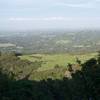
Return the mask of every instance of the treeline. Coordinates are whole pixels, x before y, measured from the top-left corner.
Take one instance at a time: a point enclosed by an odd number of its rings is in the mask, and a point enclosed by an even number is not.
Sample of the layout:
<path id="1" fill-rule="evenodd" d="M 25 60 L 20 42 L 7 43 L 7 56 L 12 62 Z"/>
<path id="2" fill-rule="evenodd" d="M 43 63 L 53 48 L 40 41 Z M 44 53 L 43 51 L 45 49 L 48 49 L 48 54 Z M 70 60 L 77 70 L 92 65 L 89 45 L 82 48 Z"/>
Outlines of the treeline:
<path id="1" fill-rule="evenodd" d="M 27 79 L 29 78 L 31 70 L 30 72 L 29 69 L 27 74 L 21 74 L 25 76 L 21 78 L 17 78 L 13 75 L 16 75 L 14 71 L 18 69 L 16 67 L 22 68 L 21 69 L 23 70 L 25 66 L 26 68 L 34 65 L 33 63 L 27 61 L 23 61 L 18 58 L 19 57 L 13 56 L 7 56 L 6 54 L 6 57 L 2 56 L 0 56 L 0 68 L 1 66 L 0 73 L 0 100 L 99 100 L 100 98 L 100 55 L 97 56 L 99 57 L 93 58 L 92 58 L 84 63 L 80 63 L 82 62 L 77 59 L 77 63 L 76 65 L 70 64 L 68 69 L 71 74 L 72 77 L 70 78 L 64 77 L 61 79 L 53 79 L 49 78 L 47 79 L 43 79 L 39 81 L 31 80 Z M 81 70 L 78 70 L 74 71 L 73 67 L 75 66 L 81 67 Z M 17 75 L 20 74 L 20 70 L 17 74 Z M 56 68 L 60 69 L 59 68 L 58 65 Z M 35 67 L 36 67 L 35 65 L 34 69 L 35 71 Z M 14 68 L 13 70 L 11 69 Z M 12 74 L 10 73 L 13 72 Z M 7 69 L 6 67 L 7 65 Z M 8 67 L 9 65 L 9 69 Z M 32 67 L 31 68 L 32 70 Z"/>

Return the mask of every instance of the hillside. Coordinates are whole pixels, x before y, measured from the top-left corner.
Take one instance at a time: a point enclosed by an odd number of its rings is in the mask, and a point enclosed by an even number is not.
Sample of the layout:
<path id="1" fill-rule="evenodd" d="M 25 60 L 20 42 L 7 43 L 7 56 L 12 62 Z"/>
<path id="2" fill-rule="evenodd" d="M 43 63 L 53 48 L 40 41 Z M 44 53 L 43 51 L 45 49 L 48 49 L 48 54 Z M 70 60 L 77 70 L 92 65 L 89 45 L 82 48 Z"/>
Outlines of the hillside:
<path id="1" fill-rule="evenodd" d="M 92 54 L 90 58 L 89 57 L 88 55 L 88 60 L 86 61 L 83 60 L 83 63 L 79 62 L 81 61 L 77 59 L 76 63 L 71 63 L 66 66 L 66 69 L 65 67 L 56 65 L 53 69 L 51 69 L 39 71 L 38 68 L 42 68 L 41 62 L 37 61 L 35 61 L 31 62 L 27 60 L 23 60 L 22 61 L 23 55 L 21 59 L 15 55 L 13 54 L 1 54 L 0 57 L 0 99 L 3 100 L 47 100 L 89 100 L 90 98 L 93 100 L 99 100 L 100 96 L 99 92 L 100 90 L 100 77 L 99 79 L 100 71 L 100 54 L 95 57 L 94 58 Z M 32 55 L 31 57 L 33 57 L 36 59 L 40 59 L 40 54 L 34 56 Z M 58 63 L 60 64 L 59 60 Z M 59 56 L 58 54 L 57 58 Z M 56 55 L 51 55 L 54 56 Z M 26 56 L 29 57 L 30 57 L 30 56 Z"/>
<path id="2" fill-rule="evenodd" d="M 58 66 L 66 68 L 69 62 L 70 63 L 74 63 L 72 64 L 76 63 L 76 59 L 79 58 L 82 62 L 82 63 L 91 58 L 96 56 L 98 54 L 96 53 L 92 53 L 80 54 L 74 55 L 76 54 L 69 54 L 67 53 L 63 54 L 38 54 L 24 55 L 19 57 L 23 60 L 27 60 L 33 62 L 35 61 L 39 62 L 43 62 L 41 64 L 41 68 L 37 69 L 40 71 L 53 69 L 57 64 Z"/>

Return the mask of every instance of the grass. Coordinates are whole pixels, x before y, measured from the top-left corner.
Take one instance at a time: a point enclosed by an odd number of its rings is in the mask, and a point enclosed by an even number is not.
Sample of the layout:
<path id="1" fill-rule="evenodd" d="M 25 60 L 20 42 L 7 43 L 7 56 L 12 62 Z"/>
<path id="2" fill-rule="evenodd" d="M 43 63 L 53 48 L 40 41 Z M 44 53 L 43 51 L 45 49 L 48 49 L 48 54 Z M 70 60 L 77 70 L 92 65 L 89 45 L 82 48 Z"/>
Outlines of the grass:
<path id="1" fill-rule="evenodd" d="M 56 64 L 58 64 L 60 66 L 67 67 L 67 64 L 70 63 L 75 63 L 76 59 L 76 56 L 78 58 L 83 62 L 91 58 L 96 56 L 98 54 L 96 53 L 90 53 L 88 54 L 75 55 L 67 54 L 39 54 L 25 55 L 21 56 L 20 58 L 24 60 L 28 60 L 32 62 L 37 61 L 41 61 L 42 63 L 42 67 L 39 68 L 38 71 L 43 71 L 53 69 Z"/>

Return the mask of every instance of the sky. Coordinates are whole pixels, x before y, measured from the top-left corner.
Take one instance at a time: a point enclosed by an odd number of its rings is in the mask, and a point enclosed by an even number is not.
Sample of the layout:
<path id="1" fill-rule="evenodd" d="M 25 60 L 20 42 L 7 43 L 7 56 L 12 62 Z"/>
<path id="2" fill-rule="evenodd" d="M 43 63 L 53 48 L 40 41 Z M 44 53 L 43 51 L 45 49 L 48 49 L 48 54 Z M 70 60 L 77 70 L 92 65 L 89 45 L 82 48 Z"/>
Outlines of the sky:
<path id="1" fill-rule="evenodd" d="M 0 30 L 26 30 L 43 29 L 82 29 L 87 28 L 85 29 L 92 28 L 100 28 L 100 0 L 0 0 Z"/>

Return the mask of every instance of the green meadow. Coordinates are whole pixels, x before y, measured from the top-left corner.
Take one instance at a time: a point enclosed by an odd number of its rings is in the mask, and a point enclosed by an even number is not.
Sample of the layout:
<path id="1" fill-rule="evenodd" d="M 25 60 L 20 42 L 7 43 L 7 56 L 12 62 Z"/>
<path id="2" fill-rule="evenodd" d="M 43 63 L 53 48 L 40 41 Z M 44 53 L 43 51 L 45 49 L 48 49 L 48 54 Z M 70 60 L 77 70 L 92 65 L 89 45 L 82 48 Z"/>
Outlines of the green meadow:
<path id="1" fill-rule="evenodd" d="M 42 63 L 42 66 L 37 70 L 39 71 L 43 71 L 52 69 L 57 65 L 59 65 L 61 67 L 67 67 L 67 64 L 70 63 L 75 63 L 76 62 L 76 58 L 77 58 L 83 62 L 84 62 L 89 59 L 96 56 L 98 54 L 96 53 L 81 54 L 76 55 L 72 54 L 69 54 L 65 53 L 67 54 L 38 54 L 24 55 L 20 57 L 22 60 L 28 60 L 32 62 L 33 62 L 37 61 Z"/>

